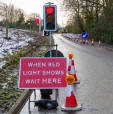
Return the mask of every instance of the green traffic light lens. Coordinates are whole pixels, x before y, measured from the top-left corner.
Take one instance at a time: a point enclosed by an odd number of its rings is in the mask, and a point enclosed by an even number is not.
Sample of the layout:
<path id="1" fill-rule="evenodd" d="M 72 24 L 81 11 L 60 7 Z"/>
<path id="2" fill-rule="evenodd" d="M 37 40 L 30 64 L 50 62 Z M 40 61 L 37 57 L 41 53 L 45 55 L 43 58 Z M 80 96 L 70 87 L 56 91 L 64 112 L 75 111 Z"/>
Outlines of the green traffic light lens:
<path id="1" fill-rule="evenodd" d="M 55 29 L 55 25 L 52 23 L 47 23 L 47 27 L 46 25 L 47 29 Z"/>

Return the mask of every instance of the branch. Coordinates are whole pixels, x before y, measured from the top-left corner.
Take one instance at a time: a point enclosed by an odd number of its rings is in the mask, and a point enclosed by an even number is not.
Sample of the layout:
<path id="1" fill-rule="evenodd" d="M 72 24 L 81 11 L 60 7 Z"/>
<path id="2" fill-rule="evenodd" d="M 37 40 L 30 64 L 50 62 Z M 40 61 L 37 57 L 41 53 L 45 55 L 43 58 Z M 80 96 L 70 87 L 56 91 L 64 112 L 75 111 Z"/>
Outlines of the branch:
<path id="1" fill-rule="evenodd" d="M 85 1 L 98 5 L 101 5 L 99 6 L 103 7 L 105 6 L 97 2 L 89 0 L 82 0 Z"/>

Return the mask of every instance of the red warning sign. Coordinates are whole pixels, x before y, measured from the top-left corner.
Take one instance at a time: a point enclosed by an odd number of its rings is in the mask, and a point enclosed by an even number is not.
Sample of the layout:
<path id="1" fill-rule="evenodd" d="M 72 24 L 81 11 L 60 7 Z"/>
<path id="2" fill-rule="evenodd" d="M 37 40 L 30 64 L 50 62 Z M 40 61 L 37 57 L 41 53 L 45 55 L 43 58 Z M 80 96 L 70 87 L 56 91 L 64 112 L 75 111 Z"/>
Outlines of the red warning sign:
<path id="1" fill-rule="evenodd" d="M 67 65 L 66 58 L 34 58 L 31 57 L 27 58 L 21 58 L 20 61 L 19 75 L 19 79 L 18 84 L 19 88 L 24 89 L 30 89 L 51 88 L 59 88 L 66 87 L 65 76 L 66 78 L 66 71 Z"/>

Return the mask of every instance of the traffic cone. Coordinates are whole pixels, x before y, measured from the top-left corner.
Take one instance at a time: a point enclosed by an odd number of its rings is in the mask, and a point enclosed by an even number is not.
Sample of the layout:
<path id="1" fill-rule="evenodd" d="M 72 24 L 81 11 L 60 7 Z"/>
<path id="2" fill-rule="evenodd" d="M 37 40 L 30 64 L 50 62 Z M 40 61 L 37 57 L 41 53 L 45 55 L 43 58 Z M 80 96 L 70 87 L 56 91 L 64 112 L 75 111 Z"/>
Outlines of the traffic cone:
<path id="1" fill-rule="evenodd" d="M 68 58 L 69 56 L 69 66 L 71 66 L 73 55 L 73 53 L 69 53 Z"/>
<path id="2" fill-rule="evenodd" d="M 89 43 L 87 39 L 86 40 L 85 44 L 87 44 L 88 46 Z"/>
<path id="3" fill-rule="evenodd" d="M 80 82 L 77 78 L 75 68 L 73 57 L 73 54 L 71 52 L 69 55 L 69 61 L 68 70 L 68 74 L 70 74 L 74 75 L 75 80 L 75 84 L 80 84 Z"/>
<path id="4" fill-rule="evenodd" d="M 69 53 L 68 57 L 69 55 L 69 60 L 68 69 L 67 70 L 70 75 L 71 70 L 71 66 L 73 55 L 74 54 L 70 53 Z"/>
<path id="5" fill-rule="evenodd" d="M 100 48 L 102 46 L 101 41 L 100 39 L 98 45 Z"/>
<path id="6" fill-rule="evenodd" d="M 74 60 L 73 59 L 71 63 L 71 67 L 70 71 L 71 69 L 70 73 L 74 76 L 75 80 L 75 83 L 73 84 L 80 84 L 80 82 L 77 78 L 75 69 Z"/>
<path id="7" fill-rule="evenodd" d="M 94 40 L 92 39 L 91 45 L 94 46 Z"/>
<path id="8" fill-rule="evenodd" d="M 71 73 L 71 66 L 73 55 L 71 52 L 69 55 L 69 60 L 68 69 L 67 70 L 70 75 Z"/>
<path id="9" fill-rule="evenodd" d="M 67 85 L 67 92 L 65 104 L 61 107 L 62 112 L 63 111 L 73 111 L 71 110 L 76 111 L 83 109 L 82 108 L 81 104 L 78 104 L 76 99 L 73 85 Z"/>
<path id="10" fill-rule="evenodd" d="M 80 44 L 82 44 L 82 39 L 80 39 Z"/>

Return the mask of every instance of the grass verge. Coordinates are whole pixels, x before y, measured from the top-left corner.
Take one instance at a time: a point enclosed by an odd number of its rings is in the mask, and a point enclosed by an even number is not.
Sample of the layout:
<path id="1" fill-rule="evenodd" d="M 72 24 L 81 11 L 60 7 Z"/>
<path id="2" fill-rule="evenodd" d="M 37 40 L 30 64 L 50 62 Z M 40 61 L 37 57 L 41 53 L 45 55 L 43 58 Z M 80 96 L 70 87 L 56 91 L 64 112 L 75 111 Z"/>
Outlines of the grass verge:
<path id="1" fill-rule="evenodd" d="M 23 90 L 18 89 L 17 85 L 18 79 L 18 75 L 19 63 L 20 57 L 30 56 L 31 52 L 31 44 L 29 44 L 29 45 L 21 49 L 17 52 L 15 52 L 11 55 L 9 54 L 3 59 L 6 60 L 6 64 L 1 68 L 3 69 L 0 69 L 0 111 L 4 113 L 8 111 L 9 111 L 9 110 L 21 95 L 23 91 Z M 44 57 L 44 55 L 49 49 L 49 47 L 45 47 L 45 50 L 43 51 L 40 50 L 40 47 L 34 47 L 32 48 L 33 54 L 33 56 L 36 57 Z M 32 43 L 33 45 L 44 44 L 49 44 L 49 37 L 40 37 L 40 39 L 37 39 L 36 42 Z M 53 41 L 52 39 L 52 43 L 53 45 Z"/>

